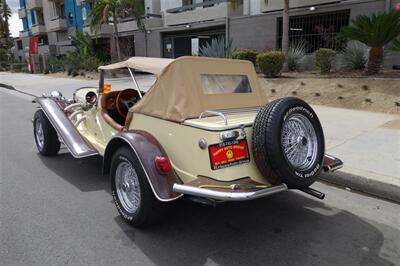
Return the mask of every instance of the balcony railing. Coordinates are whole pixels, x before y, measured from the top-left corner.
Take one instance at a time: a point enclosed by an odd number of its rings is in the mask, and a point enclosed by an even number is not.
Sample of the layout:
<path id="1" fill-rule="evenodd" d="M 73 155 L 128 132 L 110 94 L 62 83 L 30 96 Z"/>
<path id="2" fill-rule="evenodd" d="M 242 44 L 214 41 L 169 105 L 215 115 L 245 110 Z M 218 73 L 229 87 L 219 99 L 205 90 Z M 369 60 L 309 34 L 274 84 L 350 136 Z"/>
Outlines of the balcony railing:
<path id="1" fill-rule="evenodd" d="M 44 25 L 36 24 L 37 25 L 33 25 L 31 29 L 32 35 L 37 35 L 46 33 L 46 27 Z"/>
<path id="2" fill-rule="evenodd" d="M 113 34 L 113 25 L 109 24 L 103 24 L 97 28 L 97 31 L 92 31 L 90 25 L 85 25 L 83 29 L 83 31 L 88 33 L 88 34 L 92 36 L 96 35 L 100 37 L 104 36 L 111 36 L 109 35 Z"/>
<path id="3" fill-rule="evenodd" d="M 19 37 L 21 38 L 28 37 L 29 36 L 29 32 L 26 30 L 21 31 L 19 33 Z"/>
<path id="4" fill-rule="evenodd" d="M 137 22 L 133 19 L 131 18 L 127 18 L 129 19 L 124 19 L 120 21 L 117 25 L 118 29 L 118 32 L 125 32 L 129 31 L 138 30 Z"/>
<path id="5" fill-rule="evenodd" d="M 196 22 L 212 20 L 220 19 L 224 18 L 228 16 L 228 5 L 227 1 L 219 0 L 215 0 L 213 1 L 209 1 L 181 7 L 166 10 L 165 18 L 165 24 L 168 26 L 186 24 Z M 197 8 L 202 7 L 204 8 Z"/>
<path id="6" fill-rule="evenodd" d="M 18 11 L 19 20 L 20 19 L 22 19 L 26 17 L 27 15 L 27 13 L 26 8 L 20 8 Z"/>
<path id="7" fill-rule="evenodd" d="M 59 17 L 57 17 L 50 20 L 50 21 L 46 23 L 47 28 L 51 31 L 67 30 L 67 22 L 65 18 Z"/>
<path id="8" fill-rule="evenodd" d="M 190 5 L 186 5 L 166 10 L 167 13 L 179 13 L 188 11 L 196 9 L 198 7 L 211 7 L 215 4 L 218 4 L 223 3 L 228 1 L 226 0 L 214 0 L 210 1 L 205 1 L 197 3 L 196 3 Z"/>
<path id="9" fill-rule="evenodd" d="M 43 7 L 42 0 L 29 0 L 28 5 L 29 9 L 34 9 L 41 8 Z"/>

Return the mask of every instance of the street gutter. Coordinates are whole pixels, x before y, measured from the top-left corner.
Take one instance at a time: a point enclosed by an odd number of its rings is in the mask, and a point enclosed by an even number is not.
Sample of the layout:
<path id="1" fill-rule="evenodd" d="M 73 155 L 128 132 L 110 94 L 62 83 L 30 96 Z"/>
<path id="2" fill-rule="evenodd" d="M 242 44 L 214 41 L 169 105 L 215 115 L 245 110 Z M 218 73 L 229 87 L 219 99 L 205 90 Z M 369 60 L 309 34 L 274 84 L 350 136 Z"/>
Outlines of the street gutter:
<path id="1" fill-rule="evenodd" d="M 327 174 L 325 173 L 321 174 L 319 178 L 323 181 L 347 188 L 365 193 L 381 198 L 390 200 L 395 202 L 400 203 L 400 186 L 391 183 L 383 182 L 376 178 L 369 178 L 355 173 L 351 173 L 342 171 L 338 171 L 336 172 Z"/>

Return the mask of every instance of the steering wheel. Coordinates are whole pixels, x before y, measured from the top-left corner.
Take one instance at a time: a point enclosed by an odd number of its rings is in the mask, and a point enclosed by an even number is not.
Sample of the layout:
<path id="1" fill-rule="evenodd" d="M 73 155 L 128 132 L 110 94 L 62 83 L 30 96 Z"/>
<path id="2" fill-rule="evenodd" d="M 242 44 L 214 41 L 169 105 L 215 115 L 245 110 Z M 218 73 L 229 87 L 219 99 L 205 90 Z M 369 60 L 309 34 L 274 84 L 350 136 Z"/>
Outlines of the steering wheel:
<path id="1" fill-rule="evenodd" d="M 126 89 L 118 93 L 116 100 L 116 107 L 119 114 L 125 119 L 130 108 L 139 100 L 139 96 L 137 91 L 132 89 Z"/>

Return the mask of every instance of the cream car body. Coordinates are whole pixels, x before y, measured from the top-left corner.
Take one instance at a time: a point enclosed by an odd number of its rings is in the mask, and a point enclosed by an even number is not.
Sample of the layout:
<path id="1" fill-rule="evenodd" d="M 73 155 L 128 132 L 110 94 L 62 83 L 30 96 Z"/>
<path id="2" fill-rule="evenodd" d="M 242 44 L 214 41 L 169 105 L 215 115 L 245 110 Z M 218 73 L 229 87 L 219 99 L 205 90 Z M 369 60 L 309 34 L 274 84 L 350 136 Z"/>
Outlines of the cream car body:
<path id="1" fill-rule="evenodd" d="M 128 148 L 133 159 L 123 159 L 119 165 L 125 165 L 124 160 L 134 165 L 136 178 L 133 183 L 123 183 L 119 189 L 129 196 L 128 190 L 132 190 L 138 175 L 142 186 L 145 179 L 156 199 L 165 202 L 175 200 L 184 195 L 208 203 L 212 202 L 254 199 L 283 191 L 288 188 L 275 172 L 260 168 L 260 160 L 253 153 L 258 144 L 254 144 L 253 124 L 268 102 L 259 85 L 257 75 L 252 64 L 248 61 L 204 58 L 196 57 L 183 57 L 175 60 L 155 58 L 135 58 L 100 68 L 99 88 L 83 88 L 76 90 L 72 100 L 67 100 L 57 93 L 35 99 L 57 135 L 74 157 L 80 158 L 95 155 L 103 156 L 103 171 L 108 172 L 117 179 L 119 166 L 113 166 L 120 156 L 116 157 L 123 147 Z M 132 78 L 132 89 L 104 91 L 110 86 L 104 82 L 104 72 L 127 68 Z M 34 129 L 36 143 L 40 152 L 45 155 L 55 155 L 59 148 L 46 147 L 45 120 L 41 114 L 35 115 Z M 310 153 L 309 161 L 314 156 L 313 151 L 318 143 L 312 139 L 312 133 L 304 131 L 293 139 L 293 145 L 304 147 L 304 152 Z M 132 69 L 154 74 L 158 77 L 155 83 L 147 92 L 141 91 L 134 77 Z M 129 200 L 126 208 L 122 208 L 123 202 L 117 188 L 113 194 L 118 210 L 126 220 L 135 219 L 137 207 L 129 212 Z M 318 172 L 323 168 L 327 171 L 333 171 L 341 167 L 342 163 L 339 159 L 326 155 L 321 163 L 316 165 Z M 319 198 L 323 198 L 323 193 L 302 186 L 301 190 Z M 301 124 L 307 113 L 294 115 L 294 121 L 300 125 L 307 125 L 307 121 Z M 298 107 L 290 109 L 285 117 L 292 117 L 291 112 L 298 113 Z M 52 143 L 58 145 L 56 141 L 53 136 Z M 323 148 L 323 138 L 320 142 Z M 295 102 L 300 100 L 288 99 Z M 112 172 L 115 167 L 117 172 Z"/>

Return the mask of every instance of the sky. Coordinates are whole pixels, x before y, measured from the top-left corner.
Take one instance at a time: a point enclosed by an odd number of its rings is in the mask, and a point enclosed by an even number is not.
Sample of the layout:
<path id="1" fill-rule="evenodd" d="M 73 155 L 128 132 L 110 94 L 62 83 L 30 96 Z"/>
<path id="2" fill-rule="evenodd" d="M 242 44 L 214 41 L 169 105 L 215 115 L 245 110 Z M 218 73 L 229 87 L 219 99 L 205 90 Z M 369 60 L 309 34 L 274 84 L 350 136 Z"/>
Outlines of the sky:
<path id="1" fill-rule="evenodd" d="M 12 11 L 12 16 L 9 20 L 9 24 L 11 35 L 14 37 L 18 37 L 19 35 L 19 31 L 22 30 L 22 21 L 19 19 L 18 14 L 19 4 L 19 0 L 6 0 L 7 4 L 8 4 Z"/>

